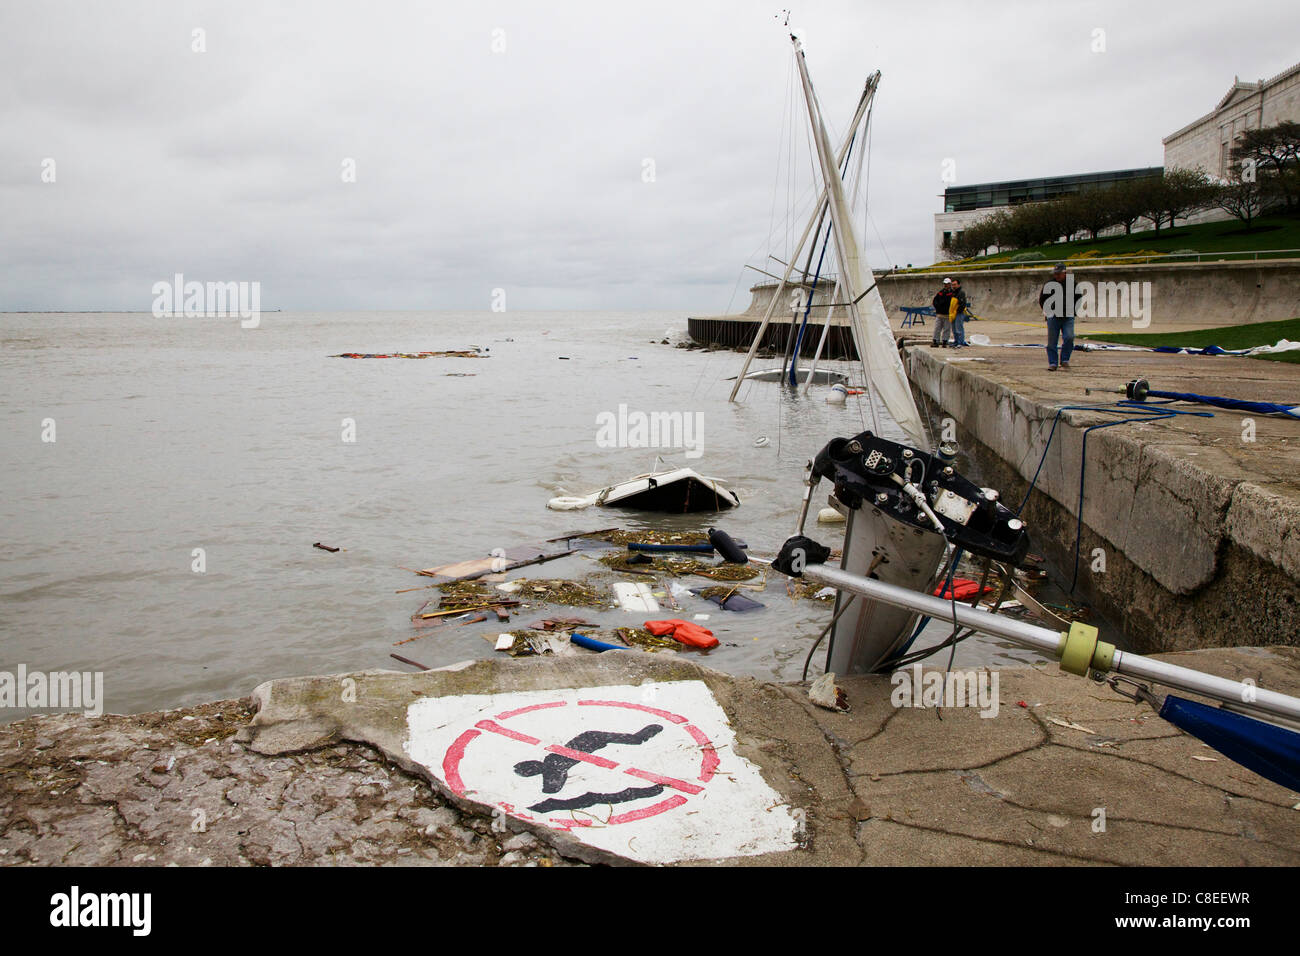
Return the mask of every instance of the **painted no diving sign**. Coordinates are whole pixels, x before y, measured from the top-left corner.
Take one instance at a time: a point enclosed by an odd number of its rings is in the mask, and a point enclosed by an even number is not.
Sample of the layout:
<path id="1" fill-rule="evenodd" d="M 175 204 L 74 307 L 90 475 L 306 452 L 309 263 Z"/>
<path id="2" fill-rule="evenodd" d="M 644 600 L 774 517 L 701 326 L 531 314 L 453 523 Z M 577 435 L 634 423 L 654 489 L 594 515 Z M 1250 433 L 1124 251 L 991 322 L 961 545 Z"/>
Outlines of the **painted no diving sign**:
<path id="1" fill-rule="evenodd" d="M 457 794 L 500 808 L 519 819 L 566 831 L 591 846 L 650 864 L 788 851 L 796 847 L 797 817 L 762 777 L 757 767 L 734 752 L 735 735 L 723 711 L 701 680 L 419 699 L 408 708 L 408 753 Z"/>

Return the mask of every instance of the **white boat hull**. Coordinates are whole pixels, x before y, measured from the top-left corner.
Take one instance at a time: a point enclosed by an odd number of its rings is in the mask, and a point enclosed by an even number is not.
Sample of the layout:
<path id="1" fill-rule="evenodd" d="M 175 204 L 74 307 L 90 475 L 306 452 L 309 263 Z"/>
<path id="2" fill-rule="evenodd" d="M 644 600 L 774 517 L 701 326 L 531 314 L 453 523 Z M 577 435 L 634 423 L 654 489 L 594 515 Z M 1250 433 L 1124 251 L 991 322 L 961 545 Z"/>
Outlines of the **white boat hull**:
<path id="1" fill-rule="evenodd" d="M 599 505 L 671 513 L 705 512 L 726 510 L 740 505 L 738 496 L 717 479 L 700 475 L 688 467 L 670 471 L 641 475 L 585 496 L 563 496 L 552 499 L 547 506 L 553 510 L 571 510 L 592 505 Z"/>
<path id="2" fill-rule="evenodd" d="M 946 544 L 942 536 L 889 519 L 868 503 L 849 513 L 841 563 L 842 570 L 928 594 L 934 591 Z M 919 617 L 914 611 L 858 596 L 833 628 L 826 669 L 838 674 L 869 673 L 877 670 L 902 650 L 913 634 Z M 835 610 L 837 614 L 850 595 L 842 592 L 837 595 Z"/>

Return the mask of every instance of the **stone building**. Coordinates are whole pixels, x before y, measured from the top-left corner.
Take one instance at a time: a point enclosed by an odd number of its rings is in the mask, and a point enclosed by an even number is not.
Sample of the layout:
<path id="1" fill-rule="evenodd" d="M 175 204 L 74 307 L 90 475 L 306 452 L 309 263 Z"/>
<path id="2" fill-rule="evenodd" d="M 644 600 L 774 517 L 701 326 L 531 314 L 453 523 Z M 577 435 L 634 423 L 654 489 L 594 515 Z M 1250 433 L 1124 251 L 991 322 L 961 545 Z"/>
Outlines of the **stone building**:
<path id="1" fill-rule="evenodd" d="M 1300 122 L 1300 62 L 1271 78 L 1245 84 L 1236 76 L 1231 87 L 1210 112 L 1164 138 L 1164 169 L 1199 168 L 1217 178 L 1226 178 L 1230 170 L 1230 151 L 1237 136 L 1244 130 L 1270 126 L 1286 121 Z M 1157 167 L 1028 180 L 952 187 L 945 191 L 945 210 L 934 217 L 934 248 L 935 262 L 949 258 L 943 247 L 946 238 L 956 235 L 999 208 L 1021 202 L 1042 201 L 1072 191 L 1135 176 L 1159 174 L 1162 167 Z M 1217 208 L 1194 213 L 1186 222 L 1193 223 L 1231 218 L 1230 214 Z M 1144 220 L 1134 227 L 1134 232 L 1150 227 Z"/>
<path id="2" fill-rule="evenodd" d="M 1237 136 L 1245 130 L 1272 126 L 1284 121 L 1300 121 L 1300 62 L 1270 79 L 1245 84 L 1235 76 L 1233 84 L 1212 111 L 1163 139 L 1165 168 L 1200 168 L 1216 177 L 1227 177 L 1230 170 L 1230 151 Z"/>

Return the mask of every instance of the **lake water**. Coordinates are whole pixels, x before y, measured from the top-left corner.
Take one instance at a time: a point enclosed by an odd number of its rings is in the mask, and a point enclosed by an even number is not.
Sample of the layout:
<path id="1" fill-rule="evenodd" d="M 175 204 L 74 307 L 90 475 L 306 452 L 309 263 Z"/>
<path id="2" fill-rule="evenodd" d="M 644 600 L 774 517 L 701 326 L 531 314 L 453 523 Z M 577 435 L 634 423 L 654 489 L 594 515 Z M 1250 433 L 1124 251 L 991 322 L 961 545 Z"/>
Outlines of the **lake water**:
<path id="1" fill-rule="evenodd" d="M 433 592 L 394 593 L 423 583 L 406 570 L 486 555 L 491 549 L 601 527 L 725 529 L 760 553 L 773 551 L 794 530 L 804 463 L 833 436 L 855 434 L 871 423 L 860 402 L 831 407 L 818 387 L 806 398 L 769 383 L 746 386 L 741 405 L 726 401 L 741 355 L 682 350 L 654 343 L 686 326 L 681 313 L 268 313 L 250 330 L 226 318 L 159 318 L 146 314 L 0 314 L 0 519 L 0 669 L 103 671 L 106 710 L 133 713 L 243 695 L 270 677 L 401 666 L 388 657 L 394 650 L 430 666 L 494 655 L 481 634 L 505 629 L 498 624 L 438 628 L 413 643 L 410 616 Z M 554 513 L 544 506 L 553 495 L 580 494 L 650 469 L 657 449 L 600 447 L 596 419 L 622 405 L 630 411 L 700 413 L 702 456 L 688 460 L 681 449 L 659 449 L 667 460 L 725 480 L 738 492 L 743 507 L 721 515 L 667 517 L 606 509 Z M 769 679 L 797 680 L 809 646 L 830 615 L 828 604 L 788 598 L 781 575 L 771 574 L 760 611 L 731 615 L 714 609 L 708 625 L 724 644 L 701 658 L 719 670 Z M 468 348 L 490 348 L 490 359 L 345 360 L 331 354 Z M 959 648 L 958 666 L 1032 661 L 1034 655 L 976 638 Z M 590 554 L 516 572 L 529 577 L 578 576 L 599 568 Z M 810 524 L 814 537 L 837 547 L 843 532 Z M 599 616 L 606 623 L 641 623 L 618 610 Z M 333 554 L 311 547 L 315 541 L 347 549 Z M 669 617 L 711 610 L 701 602 Z M 195 571 L 195 549 L 202 549 L 205 570 Z M 27 715 L 11 707 L 0 720 Z"/>

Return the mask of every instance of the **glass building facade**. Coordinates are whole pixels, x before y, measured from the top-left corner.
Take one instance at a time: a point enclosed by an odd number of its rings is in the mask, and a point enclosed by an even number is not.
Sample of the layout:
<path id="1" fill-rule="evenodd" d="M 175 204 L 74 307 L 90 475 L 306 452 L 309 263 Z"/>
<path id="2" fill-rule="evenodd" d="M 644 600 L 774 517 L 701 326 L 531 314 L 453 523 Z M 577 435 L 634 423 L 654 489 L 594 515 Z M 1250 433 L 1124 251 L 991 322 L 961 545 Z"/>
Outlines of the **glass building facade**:
<path id="1" fill-rule="evenodd" d="M 944 197 L 945 212 L 957 212 L 1048 200 L 1090 188 L 1110 186 L 1115 183 L 1163 174 L 1163 167 L 1142 168 L 1091 173 L 950 187 L 945 190 Z"/>

